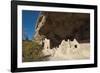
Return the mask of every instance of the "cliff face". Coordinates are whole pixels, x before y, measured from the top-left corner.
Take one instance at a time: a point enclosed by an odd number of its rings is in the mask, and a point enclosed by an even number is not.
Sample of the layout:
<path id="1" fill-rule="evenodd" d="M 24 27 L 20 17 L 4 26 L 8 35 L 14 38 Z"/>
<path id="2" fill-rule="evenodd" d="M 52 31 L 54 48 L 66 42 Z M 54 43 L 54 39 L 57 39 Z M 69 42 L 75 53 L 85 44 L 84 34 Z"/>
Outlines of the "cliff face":
<path id="1" fill-rule="evenodd" d="M 90 15 L 86 13 L 64 13 L 58 12 L 60 13 L 56 12 L 41 12 L 41 15 L 37 24 L 36 29 L 36 33 L 34 39 L 36 41 L 40 43 L 41 43 L 41 41 L 44 37 L 50 39 L 50 43 L 51 47 L 50 45 L 51 48 L 54 47 L 58 46 L 61 42 L 61 41 L 65 39 L 66 40 L 68 39 L 73 40 L 74 38 L 78 40 L 80 42 L 89 42 L 90 38 Z"/>

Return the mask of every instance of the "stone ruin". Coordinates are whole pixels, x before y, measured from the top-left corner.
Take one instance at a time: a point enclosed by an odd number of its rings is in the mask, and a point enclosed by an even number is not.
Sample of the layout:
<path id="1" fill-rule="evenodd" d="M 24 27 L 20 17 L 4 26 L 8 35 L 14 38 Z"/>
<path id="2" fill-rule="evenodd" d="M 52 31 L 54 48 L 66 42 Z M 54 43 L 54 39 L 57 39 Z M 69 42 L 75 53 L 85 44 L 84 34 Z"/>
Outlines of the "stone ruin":
<path id="1" fill-rule="evenodd" d="M 74 59 L 81 58 L 82 54 L 80 51 L 80 45 L 76 39 L 75 39 L 72 41 L 71 41 L 68 39 L 67 41 L 63 40 L 62 41 L 60 45 L 58 46 L 60 47 L 50 48 L 50 40 L 46 38 L 45 38 L 43 42 L 44 42 L 44 47 L 43 51 L 44 55 L 49 55 L 50 56 L 49 59 L 52 60 L 57 60 L 68 59 L 72 59 L 76 58 Z"/>
<path id="2" fill-rule="evenodd" d="M 43 51 L 44 55 L 50 55 L 50 56 L 54 55 L 55 50 L 50 48 L 50 40 L 46 38 L 43 40 L 44 45 L 43 48 L 44 48 Z"/>

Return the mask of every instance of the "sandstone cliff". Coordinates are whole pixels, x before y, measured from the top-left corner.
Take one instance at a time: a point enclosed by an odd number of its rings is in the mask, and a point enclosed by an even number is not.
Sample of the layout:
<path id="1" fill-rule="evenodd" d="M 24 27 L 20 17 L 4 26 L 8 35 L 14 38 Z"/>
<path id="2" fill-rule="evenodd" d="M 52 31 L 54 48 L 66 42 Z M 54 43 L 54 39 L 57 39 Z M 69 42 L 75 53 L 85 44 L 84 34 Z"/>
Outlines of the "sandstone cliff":
<path id="1" fill-rule="evenodd" d="M 90 38 L 90 15 L 87 13 L 70 13 L 54 12 L 41 12 L 41 14 L 38 21 L 36 28 L 36 33 L 34 37 L 34 40 L 41 44 L 41 42 L 44 38 L 45 37 L 49 39 L 50 39 L 50 45 L 51 49 L 53 47 L 59 46 L 59 44 L 60 44 L 62 40 L 66 40 L 68 39 L 73 40 L 74 38 L 78 40 L 78 42 L 89 42 Z"/>

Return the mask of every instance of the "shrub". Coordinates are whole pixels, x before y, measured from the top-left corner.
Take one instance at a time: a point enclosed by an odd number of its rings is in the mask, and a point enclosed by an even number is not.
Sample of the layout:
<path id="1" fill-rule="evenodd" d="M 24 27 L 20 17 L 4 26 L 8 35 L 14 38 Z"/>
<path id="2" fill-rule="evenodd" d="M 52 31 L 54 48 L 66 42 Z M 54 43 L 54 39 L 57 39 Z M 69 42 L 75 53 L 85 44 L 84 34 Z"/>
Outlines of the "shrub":
<path id="1" fill-rule="evenodd" d="M 34 41 L 26 41 L 24 40 L 22 44 L 22 48 L 24 48 L 22 50 L 23 62 L 38 61 L 40 61 L 42 56 L 43 56 L 42 51 L 41 53 L 42 49 L 42 46 L 37 43 Z"/>

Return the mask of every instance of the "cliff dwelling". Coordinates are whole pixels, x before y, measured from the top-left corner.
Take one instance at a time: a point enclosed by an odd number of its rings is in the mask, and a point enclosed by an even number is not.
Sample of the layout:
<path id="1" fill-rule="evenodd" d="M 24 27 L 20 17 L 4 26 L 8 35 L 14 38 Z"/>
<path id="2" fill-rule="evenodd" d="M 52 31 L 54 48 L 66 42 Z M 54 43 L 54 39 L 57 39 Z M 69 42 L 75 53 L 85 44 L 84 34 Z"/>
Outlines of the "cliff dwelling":
<path id="1" fill-rule="evenodd" d="M 41 13 L 38 20 L 36 27 L 36 33 L 34 39 L 35 41 L 43 46 L 43 51 L 41 51 L 45 54 L 43 55 L 47 55 L 51 56 L 48 58 L 51 60 L 55 60 L 72 59 L 80 59 L 85 58 L 85 59 L 90 57 L 90 43 L 89 45 L 90 41 L 90 15 L 87 13 L 72 13 L 56 12 L 41 12 Z"/>

